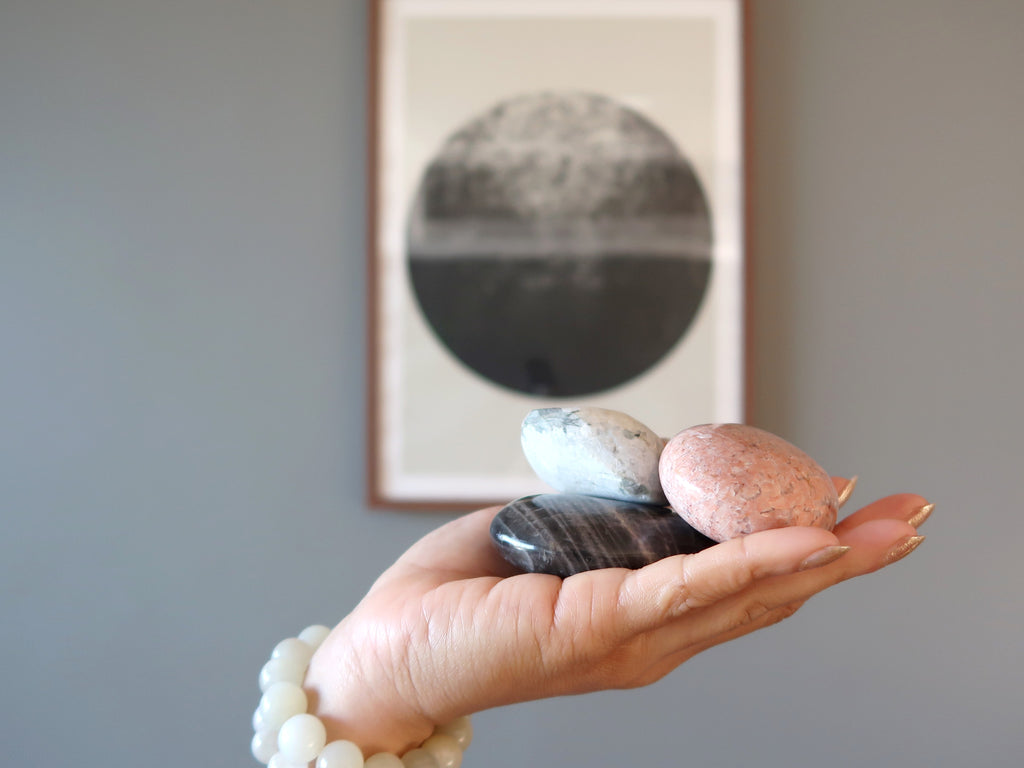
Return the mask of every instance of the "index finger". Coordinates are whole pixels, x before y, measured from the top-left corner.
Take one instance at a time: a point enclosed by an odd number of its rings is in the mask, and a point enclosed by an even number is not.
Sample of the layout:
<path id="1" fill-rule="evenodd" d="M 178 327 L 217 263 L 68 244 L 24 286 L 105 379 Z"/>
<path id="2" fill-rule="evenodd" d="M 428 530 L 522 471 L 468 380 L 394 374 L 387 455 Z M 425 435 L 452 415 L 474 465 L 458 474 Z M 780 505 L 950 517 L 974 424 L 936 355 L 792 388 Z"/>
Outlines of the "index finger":
<path id="1" fill-rule="evenodd" d="M 650 631 L 674 620 L 689 611 L 708 606 L 743 591 L 760 579 L 798 572 L 804 564 L 822 564 L 843 555 L 845 551 L 834 533 L 815 527 L 790 527 L 759 532 L 727 541 L 695 554 L 669 557 L 635 571 L 622 572 L 615 608 L 617 626 L 628 636 Z M 563 591 L 570 586 L 571 580 L 587 574 L 579 574 L 566 580 Z"/>

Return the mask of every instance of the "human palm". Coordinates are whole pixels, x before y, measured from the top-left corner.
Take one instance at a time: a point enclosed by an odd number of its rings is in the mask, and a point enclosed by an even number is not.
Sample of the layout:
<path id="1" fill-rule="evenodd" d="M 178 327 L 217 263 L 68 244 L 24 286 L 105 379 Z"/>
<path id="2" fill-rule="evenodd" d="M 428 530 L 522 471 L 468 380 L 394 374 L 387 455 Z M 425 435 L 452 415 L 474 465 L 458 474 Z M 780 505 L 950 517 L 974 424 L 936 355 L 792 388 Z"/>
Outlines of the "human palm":
<path id="1" fill-rule="evenodd" d="M 425 739 L 435 725 L 465 714 L 520 701 L 613 688 L 629 688 L 653 683 L 702 650 L 778 622 L 794 613 L 809 597 L 846 579 L 867 574 L 901 558 L 920 543 L 915 528 L 931 510 L 921 496 L 902 494 L 877 500 L 842 520 L 833 531 L 807 527 L 780 528 L 733 539 L 695 554 L 669 557 L 637 570 L 614 568 L 590 571 L 563 578 L 551 575 L 518 573 L 502 559 L 490 542 L 488 529 L 497 507 L 465 515 L 423 537 L 383 573 L 354 611 L 336 627 L 312 659 L 305 685 L 331 738 L 350 738 L 370 751 L 401 751 Z M 845 488 L 847 481 L 836 477 L 837 488 Z"/>

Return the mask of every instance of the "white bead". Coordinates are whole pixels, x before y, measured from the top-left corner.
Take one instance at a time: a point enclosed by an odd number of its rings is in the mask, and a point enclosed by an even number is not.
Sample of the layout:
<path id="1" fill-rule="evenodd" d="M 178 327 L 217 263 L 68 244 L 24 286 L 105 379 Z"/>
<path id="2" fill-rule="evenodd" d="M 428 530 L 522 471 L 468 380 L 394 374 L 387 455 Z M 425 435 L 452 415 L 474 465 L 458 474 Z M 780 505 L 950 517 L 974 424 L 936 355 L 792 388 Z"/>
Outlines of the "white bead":
<path id="1" fill-rule="evenodd" d="M 305 692 L 298 686 L 292 683 L 279 682 L 271 685 L 263 695 L 259 705 L 262 723 L 267 729 L 278 729 L 290 718 L 307 710 L 307 698 Z"/>
<path id="2" fill-rule="evenodd" d="M 308 768 L 307 763 L 296 764 L 288 762 L 282 753 L 276 752 L 272 757 L 267 765 L 267 768 Z"/>
<path id="3" fill-rule="evenodd" d="M 402 760 L 396 755 L 392 753 L 378 753 L 366 759 L 365 764 L 365 768 L 405 768 Z"/>
<path id="4" fill-rule="evenodd" d="M 290 718 L 281 726 L 278 736 L 278 749 L 289 762 L 301 764 L 305 764 L 314 759 L 325 746 L 326 742 L 326 728 L 317 717 L 303 712 Z"/>
<path id="5" fill-rule="evenodd" d="M 258 706 L 254 713 L 252 719 L 252 723 L 253 731 L 256 732 L 270 730 L 263 720 L 263 712 Z"/>
<path id="6" fill-rule="evenodd" d="M 288 638 L 278 643 L 275 647 L 271 655 L 271 659 L 285 658 L 294 660 L 301 664 L 304 668 L 308 665 L 314 649 L 307 643 L 297 638 Z"/>
<path id="7" fill-rule="evenodd" d="M 311 625 L 298 634 L 298 638 L 311 646 L 314 650 L 320 646 L 330 633 L 330 628 L 323 625 Z"/>
<path id="8" fill-rule="evenodd" d="M 263 764 L 267 764 L 271 758 L 277 751 L 277 731 L 258 731 L 253 737 L 251 744 L 252 753 L 256 760 Z"/>
<path id="9" fill-rule="evenodd" d="M 299 659 L 292 657 L 271 658 L 262 668 L 259 677 L 260 690 L 265 692 L 270 685 L 277 682 L 288 682 L 301 686 L 306 672 L 307 664 L 302 663 Z"/>
<path id="10" fill-rule="evenodd" d="M 401 759 L 402 765 L 406 768 L 439 768 L 438 761 L 431 752 L 421 748 L 416 748 L 404 754 Z"/>
<path id="11" fill-rule="evenodd" d="M 463 716 L 451 722 L 438 727 L 435 731 L 437 733 L 445 733 L 454 737 L 459 745 L 460 749 L 464 750 L 470 745 L 473 735 L 473 729 L 469 716 Z"/>
<path id="12" fill-rule="evenodd" d="M 438 732 L 434 734 L 423 743 L 422 748 L 433 754 L 441 768 L 460 768 L 462 761 L 463 753 L 455 737 L 447 733 Z"/>
<path id="13" fill-rule="evenodd" d="M 355 743 L 345 740 L 339 740 L 328 743 L 320 753 L 316 763 L 316 768 L 364 768 L 364 758 L 361 750 Z"/>

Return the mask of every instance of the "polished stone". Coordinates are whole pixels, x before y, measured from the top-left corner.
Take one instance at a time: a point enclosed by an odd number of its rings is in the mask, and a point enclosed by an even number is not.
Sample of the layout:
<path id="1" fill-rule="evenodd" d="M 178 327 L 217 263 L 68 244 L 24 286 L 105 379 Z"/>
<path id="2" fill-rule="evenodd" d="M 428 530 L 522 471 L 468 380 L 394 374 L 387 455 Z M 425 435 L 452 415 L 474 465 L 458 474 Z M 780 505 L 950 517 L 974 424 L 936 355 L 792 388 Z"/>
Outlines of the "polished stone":
<path id="1" fill-rule="evenodd" d="M 490 530 L 492 539 L 505 559 L 523 571 L 552 574 L 564 577 L 584 571 L 612 567 L 638 568 L 669 556 L 696 552 L 715 544 L 666 508 L 574 494 L 540 494 L 519 499 L 505 506 L 493 520 Z"/>
<path id="2" fill-rule="evenodd" d="M 658 463 L 665 441 L 648 427 L 625 413 L 598 407 L 536 409 L 529 413 L 522 424 L 521 439 L 524 454 L 539 478 L 561 493 L 576 493 L 648 504 L 667 505 L 667 500 L 660 485 Z"/>
<path id="3" fill-rule="evenodd" d="M 743 424 L 708 424 L 683 430 L 668 442 L 660 461 L 661 481 L 673 509 L 691 525 L 718 542 L 758 531 L 788 526 L 816 526 L 831 530 L 835 524 L 839 505 L 836 490 L 828 473 L 808 454 L 774 434 Z"/>

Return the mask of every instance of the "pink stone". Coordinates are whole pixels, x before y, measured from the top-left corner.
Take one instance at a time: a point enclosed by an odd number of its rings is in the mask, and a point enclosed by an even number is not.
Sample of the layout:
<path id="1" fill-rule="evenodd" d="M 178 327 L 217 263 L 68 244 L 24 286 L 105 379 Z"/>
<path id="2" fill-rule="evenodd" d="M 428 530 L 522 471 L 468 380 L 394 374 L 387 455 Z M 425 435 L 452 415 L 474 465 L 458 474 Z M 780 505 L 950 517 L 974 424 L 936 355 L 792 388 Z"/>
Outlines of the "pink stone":
<path id="1" fill-rule="evenodd" d="M 763 430 L 740 424 L 713 424 L 692 427 L 679 433 L 668 442 L 660 458 L 659 470 L 662 486 L 672 508 L 692 526 L 710 538 L 719 542 L 757 531 L 787 526 L 816 526 L 831 530 L 835 525 L 838 507 L 837 493 L 828 473 L 807 454 L 781 438 Z"/>

